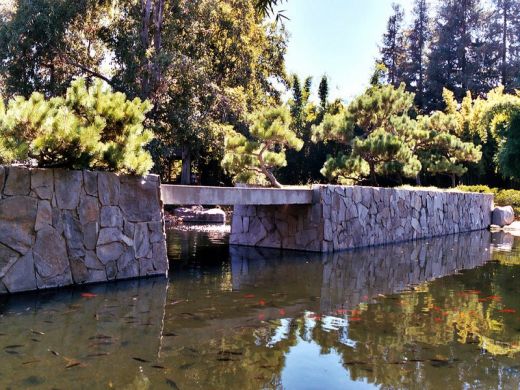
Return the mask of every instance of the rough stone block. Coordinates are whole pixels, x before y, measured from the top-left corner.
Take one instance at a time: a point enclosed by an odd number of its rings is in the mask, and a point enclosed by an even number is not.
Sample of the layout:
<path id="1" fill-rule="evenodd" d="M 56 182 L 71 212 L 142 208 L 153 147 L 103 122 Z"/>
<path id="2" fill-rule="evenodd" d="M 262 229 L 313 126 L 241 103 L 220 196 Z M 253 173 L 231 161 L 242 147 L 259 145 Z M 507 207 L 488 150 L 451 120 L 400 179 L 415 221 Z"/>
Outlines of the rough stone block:
<path id="1" fill-rule="evenodd" d="M 83 171 L 84 181 L 84 187 L 86 194 L 96 197 L 98 196 L 98 185 L 97 178 L 98 172 L 86 171 L 87 170 Z"/>
<path id="2" fill-rule="evenodd" d="M 0 245 L 0 278 L 2 278 L 9 270 L 16 261 L 20 258 L 20 254 L 17 252 L 1 244 Z"/>
<path id="3" fill-rule="evenodd" d="M 64 239 L 54 228 L 47 227 L 40 230 L 37 234 L 33 250 L 35 265 L 37 272 L 37 280 L 38 288 L 44 288 L 70 284 L 72 283 L 69 260 Z"/>
<path id="4" fill-rule="evenodd" d="M 37 200 L 33 198 L 22 196 L 16 196 L 0 200 L 0 242 L 13 249 L 23 255 L 30 249 L 34 238 L 34 229 L 37 212 Z"/>
<path id="5" fill-rule="evenodd" d="M 9 269 L 2 280 L 5 287 L 10 293 L 35 290 L 37 288 L 34 261 L 32 252 L 28 252 L 22 257 L 17 260 Z"/>
<path id="6" fill-rule="evenodd" d="M 121 176 L 121 191 L 119 203 L 123 214 L 125 218 L 132 222 L 161 221 L 162 217 L 161 211 L 160 192 L 159 186 L 157 182 L 148 180 L 144 178 L 125 176 Z"/>
<path id="7" fill-rule="evenodd" d="M 54 184 L 57 207 L 63 210 L 73 210 L 77 208 L 81 192 L 83 175 L 81 171 L 65 170 L 56 170 L 54 173 Z"/>
<path id="8" fill-rule="evenodd" d="M 502 227 L 510 224 L 514 222 L 515 217 L 513 208 L 510 206 L 503 207 L 495 207 L 492 212 L 492 224 Z"/>
<path id="9" fill-rule="evenodd" d="M 165 240 L 164 227 L 163 223 L 159 221 L 154 221 L 156 222 L 149 222 L 148 225 L 149 230 L 150 234 L 149 238 L 151 243 L 164 242 Z"/>
<path id="10" fill-rule="evenodd" d="M 24 196 L 29 195 L 30 191 L 30 170 L 23 167 L 18 167 L 12 166 L 7 168 L 7 177 L 3 191 L 4 194 L 8 196 Z"/>
<path id="11" fill-rule="evenodd" d="M 53 170 L 49 169 L 31 169 L 31 189 L 40 199 L 45 200 L 51 200 L 54 191 L 54 187 Z"/>
<path id="12" fill-rule="evenodd" d="M 35 225 L 35 230 L 38 231 L 47 226 L 52 226 L 53 222 L 53 215 L 51 205 L 48 200 L 42 200 L 38 202 L 37 213 Z"/>
<path id="13" fill-rule="evenodd" d="M 100 172 L 97 176 L 99 197 L 101 204 L 105 206 L 114 205 L 119 205 L 120 195 L 120 178 L 116 174 L 107 172 Z M 133 191 L 132 187 L 125 190 Z"/>
<path id="14" fill-rule="evenodd" d="M 116 206 L 104 206 L 101 210 L 101 227 L 117 227 L 121 228 L 123 225 L 123 217 L 120 209 Z M 133 231 L 132 234 L 128 234 L 129 236 L 133 236 Z"/>
<path id="15" fill-rule="evenodd" d="M 80 223 L 84 225 L 91 222 L 98 222 L 100 214 L 100 209 L 99 204 L 97 198 L 87 195 L 82 195 L 79 205 L 78 211 Z"/>
<path id="16" fill-rule="evenodd" d="M 136 258 L 139 258 L 147 256 L 150 250 L 150 246 L 149 233 L 148 227 L 146 223 L 139 223 L 135 225 L 134 240 L 134 246 L 135 250 Z"/>

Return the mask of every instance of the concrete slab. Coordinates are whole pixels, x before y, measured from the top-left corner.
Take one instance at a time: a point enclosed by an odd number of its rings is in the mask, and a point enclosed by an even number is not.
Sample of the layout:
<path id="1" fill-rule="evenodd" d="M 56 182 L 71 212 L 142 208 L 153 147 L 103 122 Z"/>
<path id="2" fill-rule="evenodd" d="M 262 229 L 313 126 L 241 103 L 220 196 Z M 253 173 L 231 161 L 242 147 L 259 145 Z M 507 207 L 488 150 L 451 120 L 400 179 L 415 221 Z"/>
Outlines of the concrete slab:
<path id="1" fill-rule="evenodd" d="M 165 205 L 280 205 L 313 204 L 313 189 L 293 189 L 250 188 L 234 187 L 220 187 L 198 186 L 176 185 L 166 185 L 162 184 L 161 187 L 162 200 Z"/>

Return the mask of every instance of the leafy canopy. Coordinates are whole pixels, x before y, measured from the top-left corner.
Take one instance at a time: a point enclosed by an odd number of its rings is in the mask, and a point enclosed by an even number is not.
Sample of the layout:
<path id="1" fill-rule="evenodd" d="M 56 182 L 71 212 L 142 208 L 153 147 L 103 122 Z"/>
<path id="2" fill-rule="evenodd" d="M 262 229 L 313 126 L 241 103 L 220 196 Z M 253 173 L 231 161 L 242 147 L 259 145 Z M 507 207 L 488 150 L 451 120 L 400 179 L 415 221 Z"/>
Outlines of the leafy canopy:
<path id="1" fill-rule="evenodd" d="M 151 155 L 143 147 L 153 139 L 152 133 L 143 127 L 144 116 L 151 108 L 150 104 L 137 98 L 129 101 L 123 93 L 114 92 L 99 80 L 88 88 L 84 79 L 80 78 L 71 83 L 64 97 L 57 97 L 46 99 L 41 93 L 33 93 L 29 98 L 15 97 L 8 102 L 7 107 L 0 103 L 0 163 L 18 162 L 43 167 L 63 167 L 75 169 L 84 169 L 89 168 L 114 171 L 124 173 L 146 174 L 152 167 Z"/>
<path id="2" fill-rule="evenodd" d="M 287 162 L 285 152 L 287 148 L 299 150 L 303 147 L 303 141 L 290 129 L 291 119 L 289 111 L 286 107 L 275 107 L 257 111 L 251 116 L 250 139 L 234 130 L 229 131 L 225 140 L 225 155 L 222 161 L 222 165 L 226 171 L 234 176 L 234 181 L 264 185 L 268 183 L 275 187 L 282 187 L 271 172 L 275 168 L 285 166 Z"/>

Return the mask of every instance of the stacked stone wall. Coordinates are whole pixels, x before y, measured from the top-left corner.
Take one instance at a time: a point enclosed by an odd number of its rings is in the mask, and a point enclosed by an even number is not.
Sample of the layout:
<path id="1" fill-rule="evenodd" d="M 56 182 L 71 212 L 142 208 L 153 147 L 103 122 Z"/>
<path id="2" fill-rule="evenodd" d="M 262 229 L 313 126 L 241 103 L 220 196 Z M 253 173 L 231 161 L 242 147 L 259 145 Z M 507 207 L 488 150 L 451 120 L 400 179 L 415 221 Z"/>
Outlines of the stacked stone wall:
<path id="1" fill-rule="evenodd" d="M 0 167 L 0 293 L 9 293 L 70 285 L 161 274 L 166 275 L 168 268 L 164 222 L 160 192 L 160 182 L 158 176 L 150 175 L 145 177 L 119 176 L 113 173 L 54 169 L 30 169 L 22 167 Z"/>
<path id="2" fill-rule="evenodd" d="M 467 193 L 452 191 L 417 190 L 380 188 L 353 186 L 325 186 L 314 186 L 314 201 L 313 205 L 257 206 L 238 206 L 234 209 L 230 242 L 233 244 L 324 252 L 328 252 L 383 244 L 485 229 L 490 226 L 493 196 L 488 194 Z"/>

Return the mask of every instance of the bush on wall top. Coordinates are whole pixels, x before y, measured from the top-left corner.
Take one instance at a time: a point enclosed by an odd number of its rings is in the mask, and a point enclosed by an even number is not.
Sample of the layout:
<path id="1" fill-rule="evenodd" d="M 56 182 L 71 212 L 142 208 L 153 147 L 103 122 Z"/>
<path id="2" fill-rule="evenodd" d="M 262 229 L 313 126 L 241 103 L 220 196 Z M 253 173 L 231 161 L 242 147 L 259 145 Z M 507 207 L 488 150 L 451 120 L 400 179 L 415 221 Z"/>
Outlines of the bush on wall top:
<path id="1" fill-rule="evenodd" d="M 64 97 L 45 98 L 42 94 L 34 93 L 29 98 L 15 97 L 5 107 L 0 98 L 0 163 L 7 164 L 16 162 L 31 165 L 35 163 L 40 167 L 61 167 L 73 169 L 95 169 L 143 175 L 149 172 L 153 164 L 151 156 L 143 147 L 153 138 L 153 134 L 143 126 L 145 115 L 151 108 L 149 102 L 138 99 L 128 100 L 123 93 L 114 92 L 99 81 L 87 88 L 84 78 L 80 78 L 72 82 Z"/>

